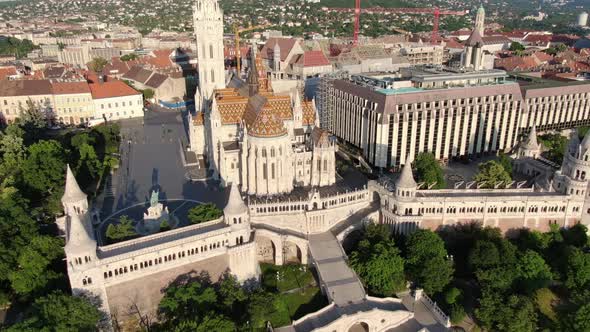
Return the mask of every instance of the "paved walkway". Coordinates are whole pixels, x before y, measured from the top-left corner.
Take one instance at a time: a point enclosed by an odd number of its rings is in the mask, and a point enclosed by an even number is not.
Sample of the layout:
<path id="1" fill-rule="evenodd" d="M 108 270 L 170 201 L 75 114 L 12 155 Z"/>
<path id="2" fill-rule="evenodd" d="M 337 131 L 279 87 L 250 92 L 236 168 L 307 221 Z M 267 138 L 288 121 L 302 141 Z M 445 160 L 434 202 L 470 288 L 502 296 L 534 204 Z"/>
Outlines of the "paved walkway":
<path id="1" fill-rule="evenodd" d="M 309 248 L 319 274 L 320 281 L 325 289 L 329 299 L 339 306 L 345 306 L 352 303 L 357 303 L 362 301 L 366 295 L 363 287 L 360 281 L 356 275 L 347 264 L 344 251 L 334 235 L 330 232 L 326 232 L 321 234 L 309 235 Z"/>

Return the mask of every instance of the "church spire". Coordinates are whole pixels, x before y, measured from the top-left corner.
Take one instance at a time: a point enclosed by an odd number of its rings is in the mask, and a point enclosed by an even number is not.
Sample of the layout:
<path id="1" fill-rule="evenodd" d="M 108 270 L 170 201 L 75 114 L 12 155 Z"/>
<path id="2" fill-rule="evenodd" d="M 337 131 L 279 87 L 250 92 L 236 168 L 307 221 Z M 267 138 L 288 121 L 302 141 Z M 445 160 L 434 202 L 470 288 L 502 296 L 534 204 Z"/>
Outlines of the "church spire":
<path id="1" fill-rule="evenodd" d="M 254 43 L 251 48 L 251 66 L 250 71 L 247 78 L 247 82 L 249 89 L 249 95 L 252 96 L 258 94 L 259 90 L 259 83 L 257 66 L 256 61 L 256 46 Z"/>
<path id="2" fill-rule="evenodd" d="M 475 29 L 482 37 L 484 36 L 485 24 L 485 10 L 481 4 L 477 12 L 475 20 Z"/>

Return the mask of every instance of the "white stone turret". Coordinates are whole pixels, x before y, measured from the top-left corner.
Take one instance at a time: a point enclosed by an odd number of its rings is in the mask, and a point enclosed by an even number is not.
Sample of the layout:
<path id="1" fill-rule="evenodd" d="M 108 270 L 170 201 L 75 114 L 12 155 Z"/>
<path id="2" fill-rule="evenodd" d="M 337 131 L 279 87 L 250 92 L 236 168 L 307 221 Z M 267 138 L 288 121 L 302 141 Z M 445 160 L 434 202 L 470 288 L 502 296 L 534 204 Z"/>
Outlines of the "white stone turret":
<path id="1" fill-rule="evenodd" d="M 556 172 L 555 181 L 557 190 L 565 194 L 573 195 L 580 199 L 584 199 L 587 197 L 586 193 L 590 176 L 590 135 L 586 133 L 586 135 L 580 144 L 576 148 L 577 141 L 577 137 L 573 137 L 568 144 L 567 152 L 564 156 L 562 166 L 560 171 Z"/>
<path id="2" fill-rule="evenodd" d="M 65 215 L 79 214 L 83 214 L 87 212 L 88 208 L 87 195 L 81 190 L 69 165 L 67 165 L 66 180 L 64 194 L 61 199 Z"/>
<path id="3" fill-rule="evenodd" d="M 223 35 L 223 11 L 219 5 L 217 0 L 196 0 L 193 10 L 193 23 L 197 46 L 198 69 L 199 75 L 199 85 L 202 96 L 206 99 L 211 98 L 214 89 L 225 88 L 225 75 L 224 58 Z"/>
<path id="4" fill-rule="evenodd" d="M 232 182 L 229 196 L 228 201 L 224 209 L 224 214 L 225 222 L 233 227 L 247 227 L 249 222 L 249 212 L 248 208 L 243 201 L 237 184 L 233 183 Z"/>
<path id="5" fill-rule="evenodd" d="M 536 159 L 540 156 L 541 150 L 540 144 L 538 143 L 537 138 L 536 128 L 534 124 L 526 140 L 522 142 L 522 143 L 519 149 L 519 157 L 528 157 Z"/>
<path id="6" fill-rule="evenodd" d="M 396 196 L 398 200 L 411 200 L 415 197 L 417 188 L 417 184 L 414 179 L 411 166 L 412 160 L 409 158 L 407 158 L 401 173 L 399 177 L 396 182 Z"/>

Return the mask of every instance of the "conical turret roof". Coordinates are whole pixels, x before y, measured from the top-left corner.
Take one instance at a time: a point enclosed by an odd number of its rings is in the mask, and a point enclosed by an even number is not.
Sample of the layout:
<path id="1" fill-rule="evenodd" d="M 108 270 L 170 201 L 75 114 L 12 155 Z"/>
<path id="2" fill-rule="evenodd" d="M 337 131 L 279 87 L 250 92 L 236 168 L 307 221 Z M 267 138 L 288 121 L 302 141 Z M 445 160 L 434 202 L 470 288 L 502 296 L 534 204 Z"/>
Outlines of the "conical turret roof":
<path id="1" fill-rule="evenodd" d="M 243 201 L 240 193 L 236 184 L 232 184 L 229 197 L 228 202 L 224 209 L 224 216 L 235 215 L 239 215 L 244 214 L 248 212 L 248 208 Z"/>
<path id="2" fill-rule="evenodd" d="M 96 242 L 90 234 L 87 226 L 81 218 L 75 213 L 68 216 L 69 223 L 67 240 L 66 247 L 71 249 L 75 248 L 82 251 L 91 250 L 96 247 Z"/>
<path id="3" fill-rule="evenodd" d="M 417 185 L 415 181 L 413 176 L 411 164 L 411 160 L 407 159 L 407 160 L 403 168 L 400 176 L 397 180 L 396 185 L 396 187 L 401 188 L 412 188 L 417 187 Z"/>
<path id="4" fill-rule="evenodd" d="M 536 127 L 533 124 L 533 126 L 526 141 L 525 140 L 524 148 L 527 149 L 532 150 L 536 150 L 540 149 L 537 139 Z"/>
<path id="5" fill-rule="evenodd" d="M 68 163 L 67 167 L 65 189 L 64 194 L 61 199 L 62 203 L 77 202 L 87 199 L 87 196 L 80 188 L 70 167 Z"/>

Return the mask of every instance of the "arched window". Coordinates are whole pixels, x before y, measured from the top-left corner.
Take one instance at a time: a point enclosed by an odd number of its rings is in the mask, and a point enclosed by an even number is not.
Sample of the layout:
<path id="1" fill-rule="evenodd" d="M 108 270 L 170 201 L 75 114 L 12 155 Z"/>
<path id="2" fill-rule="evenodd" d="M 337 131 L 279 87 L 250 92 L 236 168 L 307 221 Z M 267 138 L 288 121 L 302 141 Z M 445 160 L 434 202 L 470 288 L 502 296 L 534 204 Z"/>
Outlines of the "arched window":
<path id="1" fill-rule="evenodd" d="M 211 43 L 209 46 L 210 56 L 210 57 L 212 60 L 214 56 L 213 53 L 214 53 L 213 50 L 213 46 Z"/>
<path id="2" fill-rule="evenodd" d="M 214 83 L 215 81 L 215 74 L 213 69 L 211 69 L 211 82 Z"/>

